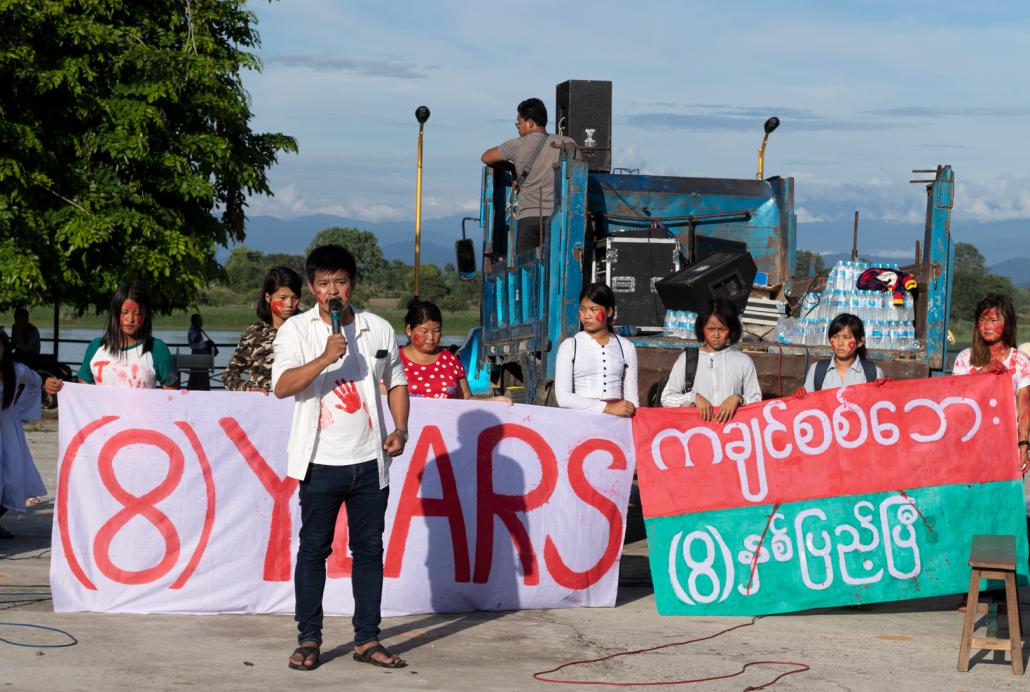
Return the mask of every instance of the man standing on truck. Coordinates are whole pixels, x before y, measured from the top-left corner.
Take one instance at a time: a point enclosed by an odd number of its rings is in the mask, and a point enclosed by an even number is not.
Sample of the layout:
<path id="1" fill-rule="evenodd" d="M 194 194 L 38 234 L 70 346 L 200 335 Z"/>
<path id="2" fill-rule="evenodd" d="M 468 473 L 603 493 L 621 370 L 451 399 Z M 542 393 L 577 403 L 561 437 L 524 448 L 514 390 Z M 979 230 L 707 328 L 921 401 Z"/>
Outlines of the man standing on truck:
<path id="1" fill-rule="evenodd" d="M 482 162 L 488 165 L 495 165 L 510 161 L 514 164 L 517 195 L 514 216 L 517 223 L 516 254 L 541 246 L 545 225 L 554 210 L 554 166 L 559 160 L 562 145 L 574 142 L 570 137 L 546 134 L 546 126 L 548 117 L 546 107 L 540 99 L 530 98 L 518 104 L 516 126 L 520 135 L 488 150 L 481 157 Z"/>

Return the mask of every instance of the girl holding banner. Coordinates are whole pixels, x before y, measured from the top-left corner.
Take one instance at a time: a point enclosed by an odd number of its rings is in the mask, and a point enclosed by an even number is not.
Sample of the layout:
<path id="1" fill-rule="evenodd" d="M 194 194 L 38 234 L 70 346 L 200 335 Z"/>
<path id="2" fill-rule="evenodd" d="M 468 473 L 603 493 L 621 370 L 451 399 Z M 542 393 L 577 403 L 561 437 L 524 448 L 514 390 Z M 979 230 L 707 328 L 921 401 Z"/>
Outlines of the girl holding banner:
<path id="1" fill-rule="evenodd" d="M 444 399 L 473 399 L 464 367 L 458 358 L 448 350 L 439 348 L 442 332 L 442 314 L 438 306 L 431 302 L 415 298 L 408 303 L 405 319 L 405 329 L 410 342 L 399 351 L 408 382 L 408 391 L 410 397 Z M 487 400 L 512 403 L 507 396 L 496 396 Z"/>
<path id="2" fill-rule="evenodd" d="M 609 286 L 599 283 L 593 283 L 586 287 L 580 295 L 579 312 L 581 331 L 563 341 L 558 350 L 554 388 L 557 402 L 560 407 L 601 412 L 623 417 L 631 417 L 639 405 L 637 359 L 635 347 L 630 341 L 614 333 L 615 295 Z"/>
<path id="3" fill-rule="evenodd" d="M 864 327 L 862 320 L 855 315 L 844 313 L 834 318 L 828 327 L 828 340 L 834 355 L 832 359 L 816 362 L 809 368 L 804 386 L 794 393 L 795 398 L 802 398 L 806 392 L 813 392 L 840 387 L 867 383 L 882 379 L 884 375 L 882 370 L 866 358 Z"/>
<path id="4" fill-rule="evenodd" d="M 695 336 L 702 344 L 697 350 L 693 373 L 688 373 L 686 352 L 680 355 L 674 364 L 667 383 L 661 395 L 661 403 L 664 408 L 692 406 L 698 408 L 702 422 L 715 421 L 721 423 L 729 423 L 739 405 L 761 401 L 762 396 L 754 363 L 747 355 L 733 348 L 742 336 L 743 329 L 734 304 L 727 300 L 718 298 L 709 302 L 699 314 L 695 324 Z"/>
<path id="5" fill-rule="evenodd" d="M 82 364 L 76 375 L 81 383 L 130 388 L 153 388 L 176 389 L 178 385 L 178 373 L 167 345 L 162 340 L 152 337 L 152 315 L 148 293 L 141 283 L 128 282 L 121 284 L 112 297 L 104 335 L 96 338 L 88 345 Z M 63 386 L 64 382 L 57 378 L 49 378 L 44 385 L 48 394 L 56 394 Z"/>
<path id="6" fill-rule="evenodd" d="M 988 372 L 1011 375 L 1017 402 L 1017 424 L 1021 469 L 1024 474 L 1030 469 L 1028 458 L 1030 431 L 1030 357 L 1016 348 L 1017 323 L 1014 307 L 1009 297 L 1001 294 L 990 294 L 983 298 L 976 307 L 971 348 L 964 349 L 956 358 L 953 368 L 954 375 Z"/>

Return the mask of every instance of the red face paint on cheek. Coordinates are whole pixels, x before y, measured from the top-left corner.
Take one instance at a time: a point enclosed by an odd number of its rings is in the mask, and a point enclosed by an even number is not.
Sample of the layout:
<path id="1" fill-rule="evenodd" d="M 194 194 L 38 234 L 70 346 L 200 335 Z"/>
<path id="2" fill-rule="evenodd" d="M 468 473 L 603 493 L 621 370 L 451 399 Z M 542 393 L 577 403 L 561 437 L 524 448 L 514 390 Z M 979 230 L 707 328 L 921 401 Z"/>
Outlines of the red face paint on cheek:
<path id="1" fill-rule="evenodd" d="M 282 316 L 283 305 L 283 301 L 279 300 L 273 300 L 270 305 L 272 313 L 278 316 Z"/>
<path id="2" fill-rule="evenodd" d="M 854 349 L 856 346 L 856 342 L 854 341 L 848 341 L 846 345 L 849 350 Z"/>
<path id="3" fill-rule="evenodd" d="M 423 347 L 425 343 L 425 337 L 418 333 L 413 333 L 412 337 L 412 341 L 415 346 L 419 348 Z"/>

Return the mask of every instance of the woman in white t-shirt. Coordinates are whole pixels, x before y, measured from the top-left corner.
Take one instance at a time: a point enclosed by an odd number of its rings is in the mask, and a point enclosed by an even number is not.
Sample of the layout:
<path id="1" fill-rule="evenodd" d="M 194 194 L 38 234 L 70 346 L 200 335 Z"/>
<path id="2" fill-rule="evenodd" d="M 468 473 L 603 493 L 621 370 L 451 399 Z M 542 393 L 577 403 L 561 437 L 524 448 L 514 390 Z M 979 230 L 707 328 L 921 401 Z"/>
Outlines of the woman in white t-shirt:
<path id="1" fill-rule="evenodd" d="M 979 302 L 974 313 L 975 321 L 971 347 L 960 352 L 955 361 L 952 374 L 959 375 L 983 372 L 1010 373 L 1016 395 L 1018 443 L 1022 471 L 1024 475 L 1030 467 L 1028 456 L 1030 425 L 1030 357 L 1016 348 L 1017 323 L 1014 307 L 1009 297 L 1002 294 L 990 294 Z"/>
<path id="2" fill-rule="evenodd" d="M 575 335 L 564 340 L 558 349 L 554 387 L 558 407 L 603 412 L 623 417 L 631 417 L 639 405 L 637 361 L 635 347 L 629 340 L 615 334 L 612 327 L 615 313 L 615 299 L 613 291 L 605 284 L 595 283 L 589 285 L 580 295 L 579 316 L 582 330 Z"/>
<path id="3" fill-rule="evenodd" d="M 96 338 L 88 345 L 82 365 L 76 374 L 78 381 L 82 383 L 129 388 L 155 388 L 176 389 L 178 385 L 178 373 L 167 345 L 152 336 L 152 316 L 149 299 L 145 288 L 137 282 L 127 282 L 118 287 L 112 298 L 104 335 Z M 63 381 L 52 377 L 45 384 L 46 391 L 52 395 L 63 387 Z"/>

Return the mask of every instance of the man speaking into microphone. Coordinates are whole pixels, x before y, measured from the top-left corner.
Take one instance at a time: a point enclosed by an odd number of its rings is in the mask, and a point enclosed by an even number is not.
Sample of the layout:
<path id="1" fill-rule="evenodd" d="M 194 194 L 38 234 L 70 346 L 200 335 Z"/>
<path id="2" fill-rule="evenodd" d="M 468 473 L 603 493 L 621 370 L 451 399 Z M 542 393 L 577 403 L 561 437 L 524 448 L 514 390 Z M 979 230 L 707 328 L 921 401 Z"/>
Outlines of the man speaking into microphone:
<path id="1" fill-rule="evenodd" d="M 274 340 L 273 391 L 278 398 L 295 397 L 288 451 L 288 476 L 300 480 L 301 531 L 294 578 L 299 647 L 290 655 L 289 668 L 311 671 L 319 665 L 323 618 L 322 603 L 327 565 L 340 506 L 346 507 L 352 565 L 355 660 L 393 669 L 407 665 L 379 642 L 383 577 L 383 536 L 388 497 L 389 459 L 402 453 L 407 439 L 409 404 L 406 379 L 392 327 L 384 318 L 351 307 L 351 298 L 358 278 L 354 256 L 342 246 L 329 245 L 316 248 L 306 259 L 306 275 L 317 306 L 284 322 Z M 381 380 L 388 394 L 390 425 L 385 419 L 378 387 Z"/>

